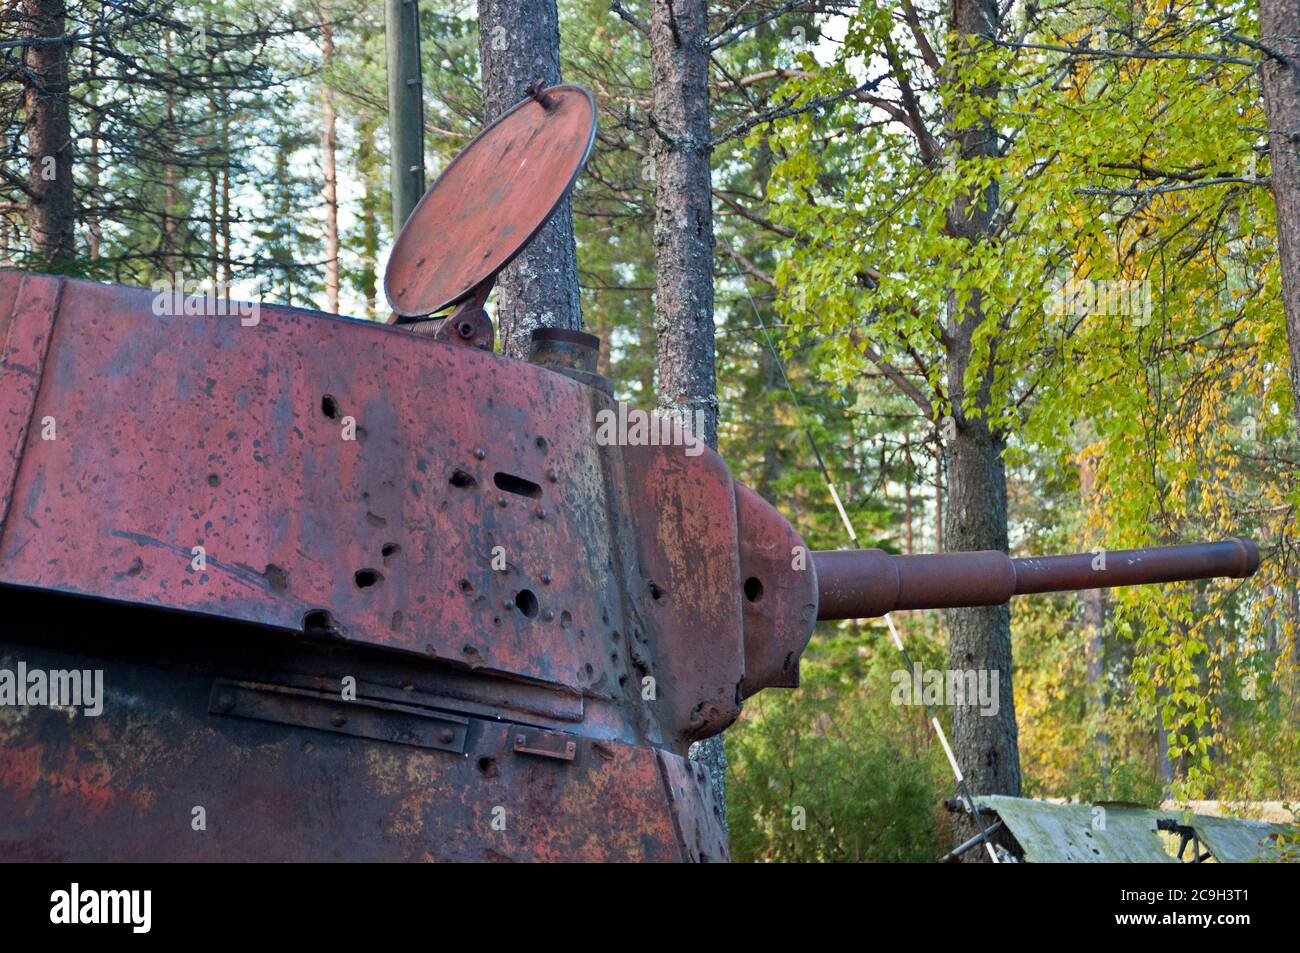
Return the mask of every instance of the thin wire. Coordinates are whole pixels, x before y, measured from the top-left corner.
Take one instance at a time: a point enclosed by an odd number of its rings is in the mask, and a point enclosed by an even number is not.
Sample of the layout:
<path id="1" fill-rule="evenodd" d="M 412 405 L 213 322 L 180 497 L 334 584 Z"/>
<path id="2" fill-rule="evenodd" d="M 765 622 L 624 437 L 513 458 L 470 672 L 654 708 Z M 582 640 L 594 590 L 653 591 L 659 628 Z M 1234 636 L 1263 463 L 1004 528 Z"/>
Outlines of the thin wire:
<path id="1" fill-rule="evenodd" d="M 816 441 L 806 421 L 802 404 L 787 375 L 783 359 L 774 347 L 767 325 L 748 287 L 743 268 L 734 250 L 727 246 L 737 268 L 736 274 L 753 310 L 765 343 L 775 362 L 785 388 L 791 399 L 799 425 L 808 440 L 825 483 L 854 549 L 861 549 L 857 535 L 842 503 Z M 933 708 L 921 695 L 931 725 L 946 755 L 954 775 L 959 796 L 973 817 L 980 832 L 981 839 L 993 863 L 1001 862 L 975 804 L 967 782 Z M 884 619 L 909 672 L 915 671 L 915 666 L 900 637 L 889 613 L 885 613 Z"/>

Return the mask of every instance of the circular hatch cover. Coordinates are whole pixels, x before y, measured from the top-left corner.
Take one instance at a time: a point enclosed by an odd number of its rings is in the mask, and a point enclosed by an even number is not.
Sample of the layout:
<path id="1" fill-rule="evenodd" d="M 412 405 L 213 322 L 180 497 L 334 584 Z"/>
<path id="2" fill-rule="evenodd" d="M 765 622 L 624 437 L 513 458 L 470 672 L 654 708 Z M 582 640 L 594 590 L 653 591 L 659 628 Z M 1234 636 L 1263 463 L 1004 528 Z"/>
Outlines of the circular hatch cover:
<path id="1" fill-rule="evenodd" d="M 591 151 L 596 132 L 596 106 L 590 92 L 578 86 L 560 84 L 515 105 L 484 130 L 456 156 L 422 198 L 403 227 L 391 253 L 385 275 L 385 293 L 397 316 L 416 317 L 432 314 L 467 299 L 476 288 L 499 273 L 538 232 L 567 193 Z"/>

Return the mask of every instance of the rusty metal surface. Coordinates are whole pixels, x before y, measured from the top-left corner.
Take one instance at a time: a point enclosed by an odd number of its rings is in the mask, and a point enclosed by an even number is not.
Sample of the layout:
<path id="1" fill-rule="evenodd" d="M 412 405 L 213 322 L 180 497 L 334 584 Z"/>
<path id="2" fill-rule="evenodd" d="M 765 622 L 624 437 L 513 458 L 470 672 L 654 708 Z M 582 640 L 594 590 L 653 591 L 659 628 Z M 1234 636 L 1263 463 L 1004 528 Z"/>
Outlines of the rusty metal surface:
<path id="1" fill-rule="evenodd" d="M 813 572 L 787 573 L 789 549 L 803 543 L 777 512 L 737 487 L 719 456 L 665 424 L 665 444 L 645 446 L 604 445 L 595 437 L 597 414 L 618 409 L 605 392 L 552 370 L 378 326 L 265 305 L 255 327 L 231 317 L 154 315 L 151 292 L 30 276 L 26 283 L 63 290 L 37 398 L 25 398 L 33 416 L 58 421 L 58 440 L 26 434 L 15 478 L 15 507 L 0 529 L 0 583 L 253 623 L 434 661 L 464 679 L 521 686 L 477 693 L 500 701 L 530 696 L 532 711 L 574 712 L 590 736 L 667 746 L 677 753 L 735 720 L 742 692 L 797 682 L 797 657 L 812 630 Z M 5 400 L 33 393 L 36 381 L 0 385 Z M 747 599 L 746 583 L 762 579 L 763 599 Z M 738 511 L 749 513 L 741 546 Z M 440 393 L 432 412 L 427 389 Z"/>
<path id="2" fill-rule="evenodd" d="M 687 759 L 670 752 L 571 733 L 526 728 L 531 747 L 574 746 L 559 759 L 518 750 L 518 723 L 453 714 L 412 686 L 403 687 L 402 715 L 387 726 L 398 731 L 384 740 L 351 734 L 332 720 L 303 725 L 317 700 L 295 712 L 292 693 L 271 688 L 284 702 L 272 718 L 239 716 L 212 710 L 229 681 L 211 672 L 295 674 L 339 686 L 326 672 L 341 670 L 358 676 L 358 703 L 332 702 L 351 719 L 363 711 L 379 720 L 387 713 L 366 687 L 386 680 L 382 654 L 288 640 L 277 646 L 254 627 L 33 592 L 6 593 L 6 618 L 0 622 L 0 666 L 12 670 L 19 660 L 44 669 L 102 668 L 105 696 L 101 717 L 46 707 L 0 706 L 0 860 L 207 860 L 666 861 L 727 859 L 707 784 L 697 780 Z M 422 747 L 401 735 L 409 718 L 457 726 L 456 751 Z M 404 666 L 406 677 L 421 683 L 439 664 L 417 660 Z M 194 808 L 203 808 L 205 830 L 193 829 Z M 111 646 L 95 636 L 99 627 L 117 634 Z"/>
<path id="3" fill-rule="evenodd" d="M 35 413 L 36 396 L 42 377 L 54 322 L 64 285 L 62 279 L 0 271 L 0 306 L 3 310 L 0 326 L 0 474 L 0 528 L 4 525 L 12 501 L 18 469 L 32 421 L 39 419 Z"/>
<path id="4" fill-rule="evenodd" d="M 600 352 L 600 339 L 584 332 L 558 328 L 538 328 L 533 331 L 530 341 L 529 362 L 550 369 L 594 388 L 608 396 L 613 398 L 613 383 L 597 372 Z"/>
<path id="5" fill-rule="evenodd" d="M 1226 541 L 1167 547 L 1106 551 L 1104 568 L 1097 566 L 1098 555 L 1090 553 L 1073 555 L 1023 558 L 1013 560 L 1016 571 L 1016 594 L 1148 584 L 1221 577 L 1232 578 L 1248 578 L 1258 569 L 1260 558 L 1257 545 L 1252 540 L 1232 539 Z"/>
<path id="6" fill-rule="evenodd" d="M 814 553 L 820 596 L 818 619 L 873 618 L 894 610 L 999 605 L 1020 594 L 1068 591 L 1215 578 L 1245 578 L 1257 571 L 1260 555 L 1255 543 L 1244 538 L 1224 541 L 1178 546 L 1042 557 L 1012 558 L 998 551 L 893 556 L 875 548 Z"/>
<path id="7" fill-rule="evenodd" d="M 799 687 L 799 659 L 810 638 L 817 613 L 818 581 L 814 564 L 803 539 L 775 509 L 752 490 L 737 483 L 736 488 L 745 661 L 742 696 L 747 698 L 763 687 Z"/>
<path id="8" fill-rule="evenodd" d="M 595 141 L 596 107 L 590 93 L 578 86 L 557 86 L 544 91 L 548 106 L 533 98 L 523 100 L 479 134 L 446 168 L 409 217 L 390 255 L 384 282 L 387 297 L 398 316 L 429 315 L 458 302 L 493 277 L 513 259 L 544 224 L 574 182 Z"/>

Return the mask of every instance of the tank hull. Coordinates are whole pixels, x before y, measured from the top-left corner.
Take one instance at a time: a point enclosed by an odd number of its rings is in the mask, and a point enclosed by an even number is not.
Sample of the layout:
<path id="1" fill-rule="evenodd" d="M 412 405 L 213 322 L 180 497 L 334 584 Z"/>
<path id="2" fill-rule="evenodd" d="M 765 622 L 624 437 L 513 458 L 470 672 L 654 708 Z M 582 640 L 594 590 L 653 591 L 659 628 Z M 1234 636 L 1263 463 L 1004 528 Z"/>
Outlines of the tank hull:
<path id="1" fill-rule="evenodd" d="M 643 862 L 726 861 L 725 839 L 707 778 L 697 765 L 662 749 L 576 735 L 491 716 L 470 702 L 454 710 L 415 666 L 370 665 L 347 647 L 318 647 L 246 626 L 11 589 L 0 593 L 8 620 L 0 628 L 0 671 L 102 672 L 102 714 L 40 704 L 0 706 L 0 861 L 620 861 Z M 345 705 L 324 689 L 352 671 L 365 695 Z M 116 651 L 103 652 L 106 633 L 114 635 Z"/>

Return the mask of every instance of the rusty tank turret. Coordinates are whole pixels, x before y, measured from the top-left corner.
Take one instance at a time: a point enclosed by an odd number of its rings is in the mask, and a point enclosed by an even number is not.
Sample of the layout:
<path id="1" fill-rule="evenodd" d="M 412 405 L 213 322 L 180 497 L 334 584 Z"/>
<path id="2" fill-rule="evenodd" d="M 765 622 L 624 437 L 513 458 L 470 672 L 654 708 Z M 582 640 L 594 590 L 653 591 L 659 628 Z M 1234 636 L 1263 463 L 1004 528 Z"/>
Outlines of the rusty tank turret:
<path id="1" fill-rule="evenodd" d="M 721 458 L 671 425 L 618 404 L 597 367 L 598 341 L 575 331 L 538 331 L 529 362 L 494 355 L 484 305 L 493 280 L 569 189 L 593 142 L 595 109 L 585 90 L 560 86 L 525 101 L 488 129 L 444 173 L 403 230 L 386 275 L 394 327 L 299 310 L 0 270 L 0 672 L 26 673 L 25 702 L 0 704 L 0 860 L 726 860 L 720 811 L 687 746 L 724 730 L 755 691 L 798 686 L 799 659 L 818 619 L 865 617 L 899 609 L 998 603 L 1020 593 L 1251 574 L 1259 555 L 1248 541 L 1107 554 L 1106 569 L 1094 572 L 1090 556 L 1012 559 L 999 552 L 895 557 L 875 550 L 810 554 L 793 526 L 754 492 L 734 481 Z M 52 706 L 59 672 L 83 674 L 81 705 Z M 31 672 L 47 676 L 38 701 Z"/>

